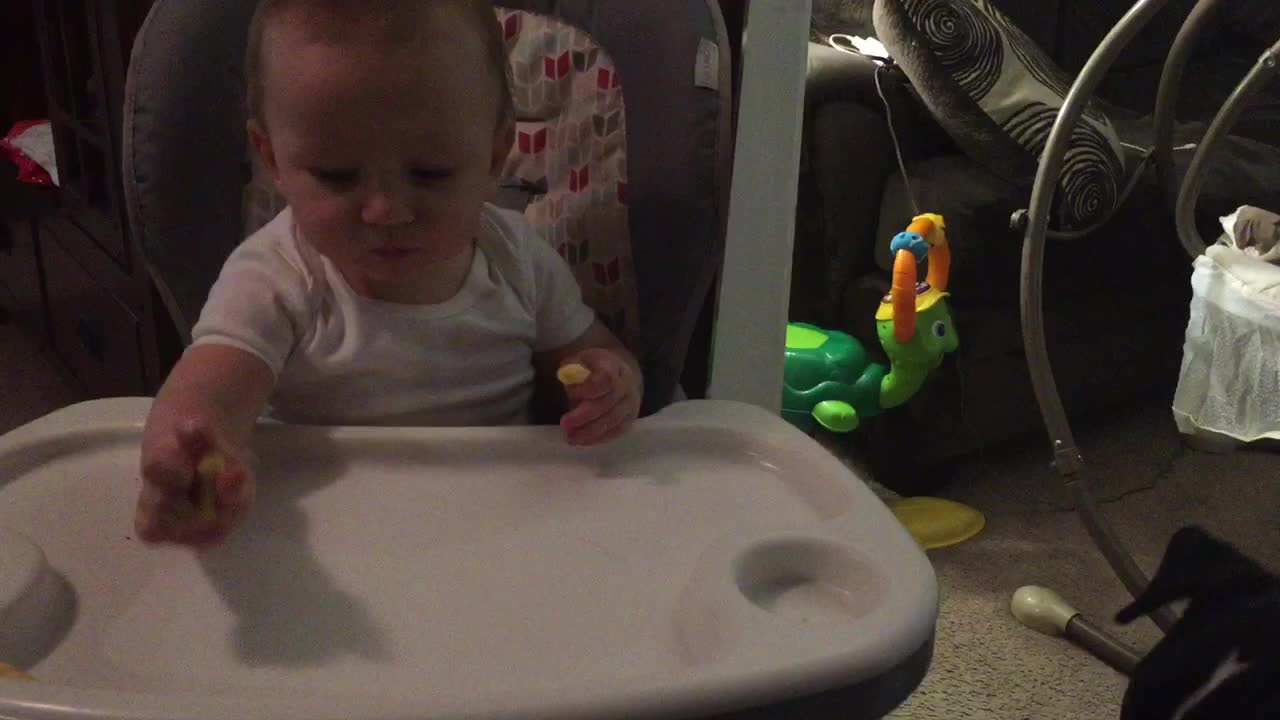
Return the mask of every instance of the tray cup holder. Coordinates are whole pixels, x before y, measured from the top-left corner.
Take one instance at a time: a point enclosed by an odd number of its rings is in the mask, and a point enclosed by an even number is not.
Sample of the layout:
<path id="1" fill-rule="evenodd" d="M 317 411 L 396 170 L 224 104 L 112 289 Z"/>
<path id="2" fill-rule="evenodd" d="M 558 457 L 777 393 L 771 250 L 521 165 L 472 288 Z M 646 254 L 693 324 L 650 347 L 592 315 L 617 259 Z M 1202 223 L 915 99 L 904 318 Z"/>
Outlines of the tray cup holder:
<path id="1" fill-rule="evenodd" d="M 42 551 L 25 536 L 0 529 L 0 662 L 24 668 L 29 667 L 40 661 L 60 643 L 74 619 L 76 600 L 74 592 L 65 579 L 49 567 Z"/>
<path id="2" fill-rule="evenodd" d="M 755 606 L 787 621 L 808 624 L 840 624 L 849 623 L 867 615 L 879 605 L 888 589 L 888 580 L 878 568 L 846 547 L 831 541 L 809 538 L 787 538 L 770 540 L 752 547 L 738 557 L 733 568 L 737 589 Z"/>

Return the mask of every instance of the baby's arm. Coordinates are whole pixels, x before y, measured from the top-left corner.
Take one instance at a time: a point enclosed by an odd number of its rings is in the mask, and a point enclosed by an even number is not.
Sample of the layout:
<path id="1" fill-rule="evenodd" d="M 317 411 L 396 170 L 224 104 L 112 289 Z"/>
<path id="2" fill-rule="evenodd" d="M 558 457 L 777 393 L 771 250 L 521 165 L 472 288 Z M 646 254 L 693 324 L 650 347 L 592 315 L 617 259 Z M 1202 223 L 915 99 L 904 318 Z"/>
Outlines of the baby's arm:
<path id="1" fill-rule="evenodd" d="M 275 380 L 298 341 L 299 329 L 311 321 L 313 279 L 290 230 L 289 217 L 284 213 L 235 248 L 225 263 L 192 330 L 193 345 L 183 355 L 166 380 L 152 406 L 142 438 L 142 487 L 138 500 L 134 526 L 141 540 L 203 545 L 221 541 L 242 518 L 252 502 L 254 486 L 243 457 L 256 420 L 274 389 Z M 196 476 L 200 461 L 220 456 L 222 463 L 209 462 L 200 474 L 217 474 L 212 484 Z"/>
<path id="2" fill-rule="evenodd" d="M 535 364 L 541 380 L 554 383 L 557 370 L 564 365 L 574 363 L 584 366 L 590 372 L 583 383 L 564 386 L 570 408 L 562 417 L 560 423 L 569 442 L 576 445 L 589 445 L 607 442 L 623 434 L 638 415 L 643 394 L 643 373 L 636 358 L 598 318 L 581 336 L 566 345 L 535 355 Z"/>
<path id="3" fill-rule="evenodd" d="M 252 503 L 254 485 L 243 457 L 252 429 L 273 388 L 275 375 L 263 360 L 246 351 L 224 345 L 208 344 L 194 346 L 178 361 L 154 401 L 144 431 L 142 445 L 142 485 L 135 517 L 136 532 L 143 541 L 205 545 L 221 541 L 242 518 Z M 217 452 L 225 463 L 216 480 L 216 511 L 212 520 L 197 517 L 194 498 L 199 492 L 196 466 L 205 455 Z"/>
<path id="4" fill-rule="evenodd" d="M 527 295 L 532 301 L 536 331 L 533 346 L 534 367 L 540 383 L 561 388 L 556 372 L 565 365 L 581 365 L 588 373 L 581 383 L 572 373 L 566 374 L 563 390 L 569 408 L 559 421 L 568 442 L 577 445 L 590 445 L 609 441 L 622 434 L 639 414 L 643 393 L 643 374 L 638 360 L 584 302 L 582 291 L 569 266 L 550 244 L 541 238 L 521 215 L 505 211 L 499 216 L 511 224 L 504 230 L 516 238 L 511 243 L 529 264 Z"/>

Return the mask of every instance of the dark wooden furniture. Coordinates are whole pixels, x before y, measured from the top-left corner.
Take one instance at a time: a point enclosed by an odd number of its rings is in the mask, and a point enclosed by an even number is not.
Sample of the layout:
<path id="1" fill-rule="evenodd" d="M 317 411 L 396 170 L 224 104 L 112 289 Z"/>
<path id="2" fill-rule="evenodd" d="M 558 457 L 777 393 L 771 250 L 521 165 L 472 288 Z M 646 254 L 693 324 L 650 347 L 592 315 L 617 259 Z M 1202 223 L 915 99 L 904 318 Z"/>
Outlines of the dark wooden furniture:
<path id="1" fill-rule="evenodd" d="M 22 183 L 17 180 L 17 168 L 6 160 L 0 160 L 0 304 L 6 321 L 15 321 L 32 334 L 43 336 L 47 328 L 43 290 L 35 244 L 36 218 L 52 211 L 57 197 L 53 190 Z M 28 2 L 0 3 L 0 88 L 0 133 L 6 133 L 15 122 L 44 117 L 46 102 L 32 7 Z"/>
<path id="2" fill-rule="evenodd" d="M 14 247 L 17 258 L 0 277 L 14 295 L 27 298 L 16 304 L 28 327 L 44 327 L 50 346 L 92 397 L 153 394 L 176 354 L 172 330 L 158 302 L 144 262 L 129 234 L 121 182 L 121 112 L 126 65 L 133 37 L 146 13 L 151 0 L 33 0 L 27 22 L 38 42 L 45 115 L 52 125 L 61 181 L 46 212 L 34 213 L 34 222 Z M 42 298 L 42 322 L 32 322 L 31 295 Z"/>

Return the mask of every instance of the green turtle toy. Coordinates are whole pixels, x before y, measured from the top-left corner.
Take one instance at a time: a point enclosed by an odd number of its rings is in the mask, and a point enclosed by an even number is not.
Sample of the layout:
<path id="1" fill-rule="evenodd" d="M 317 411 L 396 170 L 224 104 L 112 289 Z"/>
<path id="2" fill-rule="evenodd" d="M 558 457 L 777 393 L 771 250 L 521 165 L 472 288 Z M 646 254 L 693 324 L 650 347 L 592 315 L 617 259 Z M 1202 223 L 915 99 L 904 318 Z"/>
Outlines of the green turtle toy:
<path id="1" fill-rule="evenodd" d="M 877 335 L 890 363 L 886 366 L 872 361 L 865 347 L 849 334 L 799 322 L 787 325 L 782 408 L 783 418 L 810 434 L 821 428 L 841 434 L 856 430 L 863 420 L 908 402 L 947 354 L 957 350 L 959 343 L 946 300 L 950 261 L 943 217 L 929 213 L 915 217 L 906 230 L 894 237 L 890 244 L 894 257 L 892 290 L 882 301 L 876 313 Z M 975 536 L 985 524 L 980 512 L 940 498 L 906 498 L 891 504 L 896 514 L 923 546 L 930 548 L 955 544 Z M 926 281 L 918 283 L 918 266 L 928 264 Z"/>

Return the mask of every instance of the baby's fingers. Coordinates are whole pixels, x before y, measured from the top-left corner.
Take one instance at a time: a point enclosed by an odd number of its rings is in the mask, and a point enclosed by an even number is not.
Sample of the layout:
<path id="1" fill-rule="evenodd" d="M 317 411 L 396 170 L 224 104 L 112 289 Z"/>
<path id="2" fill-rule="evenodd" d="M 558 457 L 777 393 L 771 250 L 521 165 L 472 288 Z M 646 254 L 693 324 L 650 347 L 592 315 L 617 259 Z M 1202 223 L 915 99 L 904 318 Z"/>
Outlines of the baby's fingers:
<path id="1" fill-rule="evenodd" d="M 194 511 L 188 501 L 184 508 L 158 513 L 157 520 L 159 540 L 204 548 L 222 543 L 242 521 L 252 504 L 253 484 L 246 479 L 237 481 L 233 475 L 224 474 L 218 478 L 213 511 L 206 514 Z"/>
<path id="2" fill-rule="evenodd" d="M 256 485 L 252 477 L 242 463 L 233 460 L 216 480 L 216 515 L 214 524 L 228 532 L 241 522 L 252 506 L 256 491 Z"/>
<path id="3" fill-rule="evenodd" d="M 201 547 L 221 542 L 248 512 L 254 498 L 254 485 L 244 465 L 234 457 L 208 450 L 196 460 L 181 450 L 174 449 L 156 452 L 146 461 L 135 516 L 135 531 L 141 540 L 151 543 L 171 542 Z M 189 435 L 176 443 L 186 449 L 211 446 L 205 440 Z"/>
<path id="4" fill-rule="evenodd" d="M 571 395 L 571 408 L 561 418 L 561 425 L 569 436 L 576 433 L 586 426 L 597 421 L 621 402 L 624 393 L 619 392 L 606 392 L 602 397 L 574 399 Z"/>
<path id="5" fill-rule="evenodd" d="M 606 401 L 598 401 L 584 404 L 575 409 L 574 413 L 582 411 L 580 417 L 574 418 L 572 413 L 566 415 L 562 422 L 568 442 L 572 445 L 594 445 L 611 440 L 622 434 L 636 417 L 639 403 L 630 394 L 622 393 L 611 405 Z"/>
<path id="6" fill-rule="evenodd" d="M 141 468 L 142 484 L 138 497 L 135 515 L 135 530 L 141 539 L 148 542 L 158 542 L 171 540 L 181 524 L 192 514 L 190 500 L 192 464 L 176 444 L 168 447 L 161 446 L 148 453 Z"/>
<path id="7" fill-rule="evenodd" d="M 176 433 L 179 448 L 188 458 L 197 458 L 204 460 L 214 455 L 215 442 L 210 432 L 205 425 L 195 420 L 188 419 L 177 426 Z"/>
<path id="8" fill-rule="evenodd" d="M 571 405 L 604 399 L 608 397 L 615 389 L 615 382 L 609 377 L 603 374 L 594 374 L 588 380 L 581 384 L 566 387 L 566 393 Z"/>
<path id="9" fill-rule="evenodd" d="M 183 516 L 190 514 L 185 508 L 186 502 L 181 493 L 165 492 L 161 487 L 145 483 L 139 494 L 135 516 L 135 531 L 140 540 L 150 543 L 175 540 L 184 523 Z"/>
<path id="10" fill-rule="evenodd" d="M 252 504 L 255 486 L 246 468 L 236 459 L 213 452 L 206 455 L 197 466 L 197 487 L 193 492 L 196 511 L 194 522 L 185 527 L 178 541 L 200 547 L 221 543 L 243 519 Z"/>

